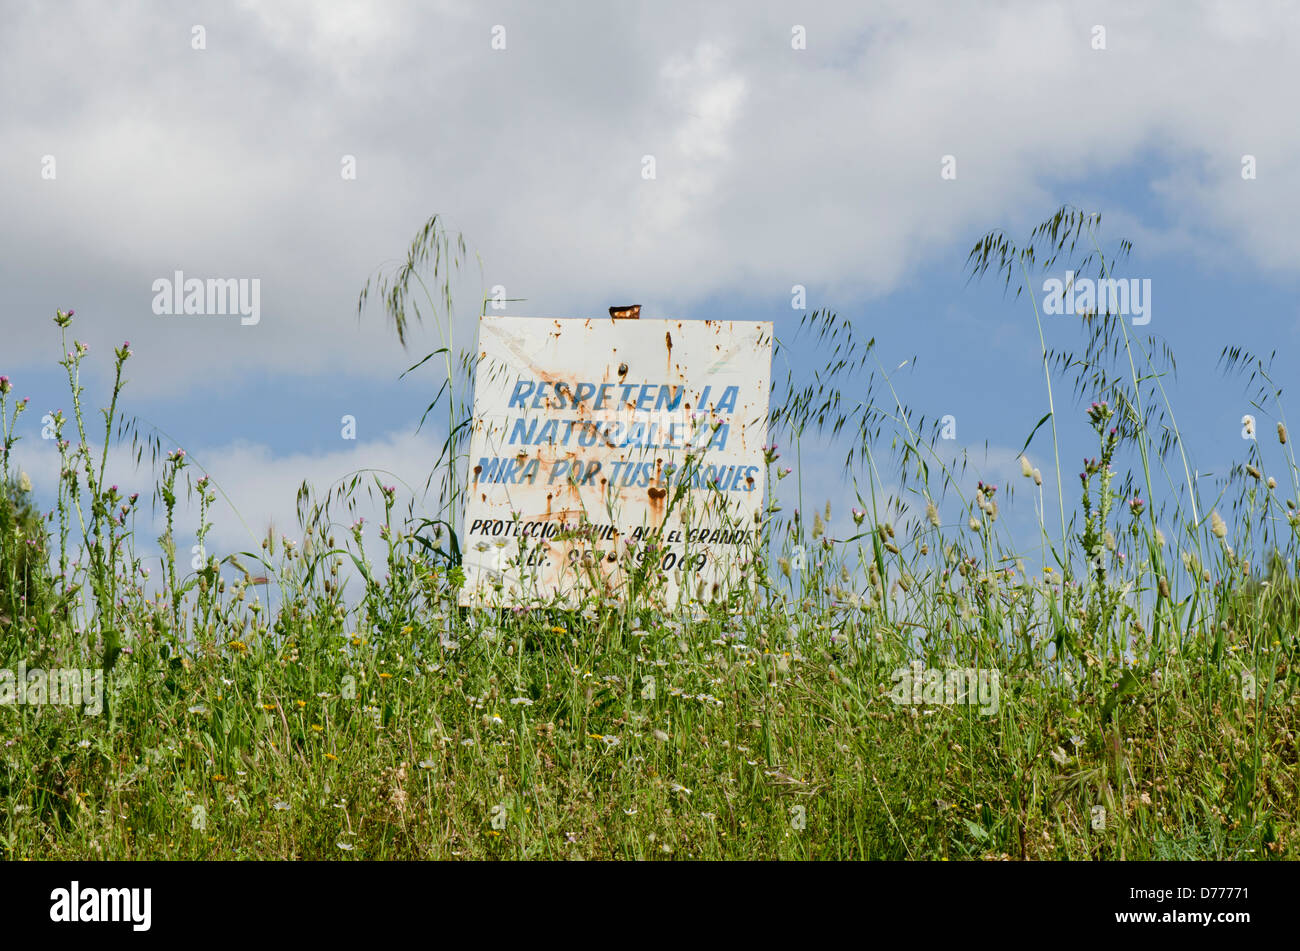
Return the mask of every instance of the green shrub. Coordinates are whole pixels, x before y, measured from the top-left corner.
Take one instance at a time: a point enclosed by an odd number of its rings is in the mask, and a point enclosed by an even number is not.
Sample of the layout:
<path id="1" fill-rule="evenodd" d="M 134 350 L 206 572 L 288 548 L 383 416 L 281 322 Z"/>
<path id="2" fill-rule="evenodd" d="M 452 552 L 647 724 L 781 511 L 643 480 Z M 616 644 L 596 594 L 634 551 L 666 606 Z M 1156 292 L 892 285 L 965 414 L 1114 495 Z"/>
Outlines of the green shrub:
<path id="1" fill-rule="evenodd" d="M 42 600 L 48 589 L 48 539 L 44 523 L 33 502 L 29 485 L 23 476 L 0 481 L 0 631 L 13 624 L 17 620 L 40 610 Z"/>

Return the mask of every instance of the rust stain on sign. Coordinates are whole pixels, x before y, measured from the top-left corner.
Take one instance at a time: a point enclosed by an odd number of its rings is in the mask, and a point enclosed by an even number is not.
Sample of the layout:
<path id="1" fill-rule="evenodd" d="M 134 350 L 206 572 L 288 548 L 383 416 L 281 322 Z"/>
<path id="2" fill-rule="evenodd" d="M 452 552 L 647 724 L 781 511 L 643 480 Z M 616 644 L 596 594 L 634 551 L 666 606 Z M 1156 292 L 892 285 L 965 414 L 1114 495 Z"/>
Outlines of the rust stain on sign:
<path id="1" fill-rule="evenodd" d="M 666 578 L 665 596 L 718 590 L 750 553 L 763 506 L 766 473 L 763 456 L 771 369 L 772 324 L 760 322 L 633 320 L 481 317 L 478 372 L 470 450 L 470 484 L 463 543 L 466 577 L 461 603 L 576 603 L 594 590 L 617 597 L 636 565 Z"/>

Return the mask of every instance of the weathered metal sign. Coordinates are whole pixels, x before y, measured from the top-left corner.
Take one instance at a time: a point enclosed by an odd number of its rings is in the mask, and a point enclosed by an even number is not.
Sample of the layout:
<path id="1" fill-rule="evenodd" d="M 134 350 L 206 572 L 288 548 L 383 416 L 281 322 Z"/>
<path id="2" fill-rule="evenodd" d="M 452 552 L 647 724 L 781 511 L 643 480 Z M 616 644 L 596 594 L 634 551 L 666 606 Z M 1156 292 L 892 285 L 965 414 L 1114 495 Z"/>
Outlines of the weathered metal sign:
<path id="1" fill-rule="evenodd" d="M 624 597 L 633 578 L 673 605 L 679 596 L 709 601 L 739 579 L 742 566 L 753 556 L 765 498 L 765 443 L 771 368 L 772 324 L 764 322 L 481 317 L 463 543 L 465 578 L 461 604 L 578 604 L 594 592 L 606 597 Z"/>

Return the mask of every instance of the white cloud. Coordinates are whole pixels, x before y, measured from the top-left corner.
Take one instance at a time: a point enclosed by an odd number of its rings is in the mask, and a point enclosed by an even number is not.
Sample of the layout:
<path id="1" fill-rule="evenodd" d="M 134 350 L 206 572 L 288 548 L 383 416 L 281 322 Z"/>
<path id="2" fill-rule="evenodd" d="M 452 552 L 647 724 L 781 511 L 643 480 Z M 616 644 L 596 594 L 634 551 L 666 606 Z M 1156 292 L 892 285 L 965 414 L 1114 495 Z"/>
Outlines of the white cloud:
<path id="1" fill-rule="evenodd" d="M 191 50 L 189 24 L 157 7 L 42 9 L 15 16 L 0 39 L 0 105 L 7 143 L 0 155 L 0 199 L 8 226 L 0 240 L 7 299 L 0 320 L 6 366 L 41 359 L 48 340 L 32 327 L 57 306 L 75 306 L 89 319 L 78 331 L 100 348 L 130 338 L 137 348 L 136 392 L 180 390 L 204 367 L 231 377 L 280 370 L 390 374 L 398 357 L 377 313 L 358 329 L 355 296 L 376 265 L 395 258 L 430 212 L 443 212 L 484 257 L 486 285 L 504 284 L 521 314 L 582 315 L 635 299 L 647 314 L 697 316 L 705 298 L 770 299 L 804 283 L 812 308 L 893 290 L 954 242 L 962 248 L 987 228 L 1035 221 L 1062 198 L 1060 184 L 1138 164 L 1174 225 L 1146 236 L 1173 252 L 1211 254 L 1231 242 L 1250 265 L 1292 272 L 1300 265 L 1300 238 L 1289 224 L 1300 205 L 1300 129 L 1283 121 L 1300 64 L 1293 47 L 1300 9 L 1164 2 L 1142 6 L 1024 2 L 983 8 L 919 3 L 789 5 L 594 7 L 569 18 L 539 6 L 278 4 L 209 11 L 206 51 Z M 261 276 L 264 318 L 259 326 L 152 316 L 150 281 L 179 267 L 192 276 Z M 475 272 L 463 283 L 462 314 L 476 310 L 481 289 Z M 1240 155 L 1258 156 L 1259 180 L 1241 181 Z M 492 51 L 489 32 L 498 22 L 508 27 L 508 49 Z M 58 157 L 58 180 L 39 180 L 42 155 Z M 792 23 L 808 27 L 808 49 L 790 49 Z M 357 156 L 358 180 L 340 179 L 342 155 Z M 940 158 L 956 156 L 958 180 L 939 179 Z M 657 180 L 641 180 L 642 155 L 657 156 Z M 1091 50 L 1091 28 L 1106 25 L 1107 50 Z"/>

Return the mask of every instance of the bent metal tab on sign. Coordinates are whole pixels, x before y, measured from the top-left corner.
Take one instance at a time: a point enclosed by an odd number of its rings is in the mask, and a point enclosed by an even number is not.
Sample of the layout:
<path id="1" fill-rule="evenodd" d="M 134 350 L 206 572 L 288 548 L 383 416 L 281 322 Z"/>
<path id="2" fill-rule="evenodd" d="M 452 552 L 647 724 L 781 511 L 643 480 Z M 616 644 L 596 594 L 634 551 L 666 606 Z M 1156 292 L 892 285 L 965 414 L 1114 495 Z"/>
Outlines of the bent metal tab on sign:
<path id="1" fill-rule="evenodd" d="M 593 594 L 624 598 L 635 577 L 648 596 L 676 605 L 678 598 L 711 600 L 738 582 L 757 549 L 766 485 L 764 455 L 771 373 L 772 329 L 771 322 L 521 318 L 483 316 L 480 326 L 463 545 L 466 582 L 460 597 L 461 604 L 579 604 Z"/>

